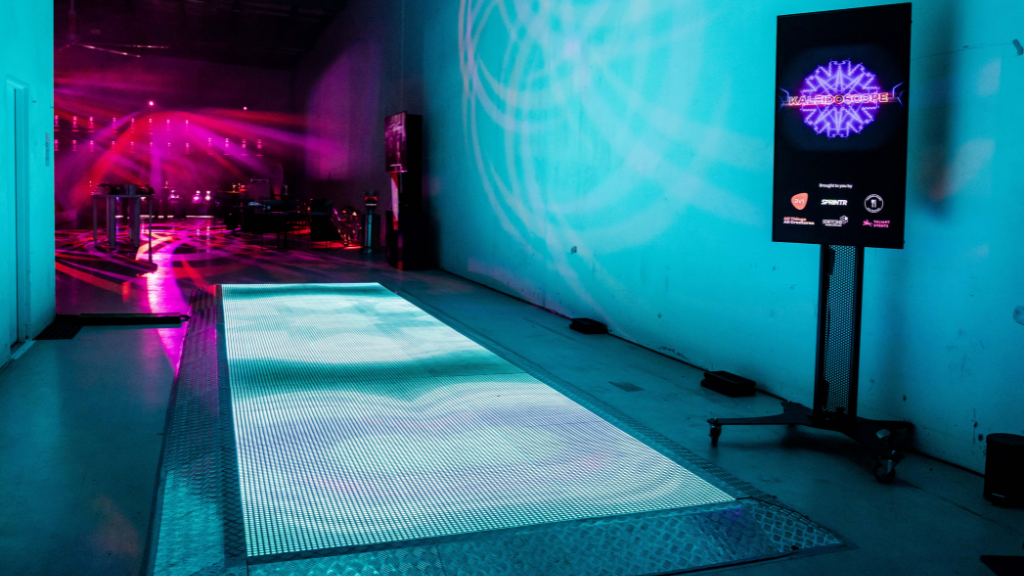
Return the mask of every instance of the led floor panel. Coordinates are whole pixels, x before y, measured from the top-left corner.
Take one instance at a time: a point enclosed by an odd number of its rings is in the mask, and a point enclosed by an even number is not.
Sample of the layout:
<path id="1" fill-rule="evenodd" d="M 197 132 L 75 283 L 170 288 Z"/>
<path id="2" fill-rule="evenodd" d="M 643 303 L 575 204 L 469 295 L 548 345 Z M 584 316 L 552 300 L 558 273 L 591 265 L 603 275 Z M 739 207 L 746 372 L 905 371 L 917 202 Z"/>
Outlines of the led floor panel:
<path id="1" fill-rule="evenodd" d="M 377 284 L 307 284 L 299 285 L 224 285 L 222 295 L 226 353 L 247 553 L 251 557 L 387 543 L 730 502 L 735 498 Z"/>

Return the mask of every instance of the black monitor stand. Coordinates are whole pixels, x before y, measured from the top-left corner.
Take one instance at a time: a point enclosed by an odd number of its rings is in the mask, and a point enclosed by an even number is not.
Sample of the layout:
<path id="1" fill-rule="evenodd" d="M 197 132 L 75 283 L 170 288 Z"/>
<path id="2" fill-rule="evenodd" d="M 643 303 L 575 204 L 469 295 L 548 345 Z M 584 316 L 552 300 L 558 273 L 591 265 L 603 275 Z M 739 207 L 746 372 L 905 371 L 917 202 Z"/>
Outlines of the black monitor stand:
<path id="1" fill-rule="evenodd" d="M 904 456 L 896 449 L 899 432 L 913 428 L 909 422 L 869 420 L 857 416 L 857 404 L 864 253 L 863 247 L 822 245 L 819 281 L 819 302 L 813 409 L 791 402 L 783 402 L 784 414 L 766 417 L 746 418 L 710 419 L 712 445 L 717 445 L 723 425 L 800 425 L 843 433 L 871 450 L 878 459 L 873 473 L 880 482 L 887 483 L 894 479 L 896 465 Z"/>

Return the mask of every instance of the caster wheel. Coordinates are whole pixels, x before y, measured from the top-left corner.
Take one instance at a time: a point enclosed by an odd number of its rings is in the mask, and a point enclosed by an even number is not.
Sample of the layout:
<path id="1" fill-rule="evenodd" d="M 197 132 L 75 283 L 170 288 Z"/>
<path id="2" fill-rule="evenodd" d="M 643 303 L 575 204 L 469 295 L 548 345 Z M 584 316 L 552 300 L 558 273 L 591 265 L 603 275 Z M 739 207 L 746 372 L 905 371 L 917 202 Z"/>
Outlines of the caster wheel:
<path id="1" fill-rule="evenodd" d="M 889 484 L 894 480 L 896 473 L 896 462 L 892 460 L 879 460 L 876 464 L 874 470 L 874 475 L 877 481 L 884 484 Z"/>
<path id="2" fill-rule="evenodd" d="M 712 425 L 710 430 L 711 446 L 717 446 L 719 437 L 720 437 L 722 430 L 721 425 Z"/>

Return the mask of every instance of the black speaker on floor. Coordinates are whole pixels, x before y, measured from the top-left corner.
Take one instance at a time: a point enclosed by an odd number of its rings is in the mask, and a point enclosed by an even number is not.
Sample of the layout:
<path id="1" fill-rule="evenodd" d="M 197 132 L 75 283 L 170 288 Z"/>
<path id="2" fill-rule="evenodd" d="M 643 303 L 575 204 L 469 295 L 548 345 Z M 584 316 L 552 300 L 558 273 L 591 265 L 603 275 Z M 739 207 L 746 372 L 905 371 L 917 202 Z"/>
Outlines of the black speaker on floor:
<path id="1" fill-rule="evenodd" d="M 993 572 L 995 576 L 1024 576 L 1024 556 L 1005 556 L 983 555 L 980 560 Z"/>
<path id="2" fill-rule="evenodd" d="M 987 436 L 987 448 L 984 490 L 984 498 L 1001 507 L 1024 507 L 1024 435 L 994 433 Z"/>
<path id="3" fill-rule="evenodd" d="M 599 334 L 607 334 L 608 330 L 606 325 L 593 319 L 585 318 L 573 318 L 569 328 L 581 333 L 590 335 Z"/>
<path id="4" fill-rule="evenodd" d="M 749 379 L 724 371 L 704 371 L 705 378 L 701 381 L 701 386 L 710 389 L 726 396 L 735 398 L 739 397 L 754 396 L 756 392 L 756 383 Z"/>

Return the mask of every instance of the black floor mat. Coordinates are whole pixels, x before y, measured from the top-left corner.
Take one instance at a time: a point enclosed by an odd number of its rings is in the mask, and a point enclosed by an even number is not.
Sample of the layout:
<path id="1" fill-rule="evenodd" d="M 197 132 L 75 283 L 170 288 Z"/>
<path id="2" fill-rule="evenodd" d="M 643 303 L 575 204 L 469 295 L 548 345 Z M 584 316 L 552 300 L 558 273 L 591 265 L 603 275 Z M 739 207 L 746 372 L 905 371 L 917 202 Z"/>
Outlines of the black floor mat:
<path id="1" fill-rule="evenodd" d="M 72 339 L 78 334 L 82 327 L 73 316 L 57 315 L 54 321 L 37 336 L 34 340 L 49 340 Z"/>

